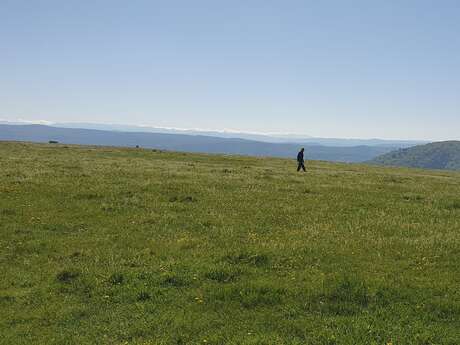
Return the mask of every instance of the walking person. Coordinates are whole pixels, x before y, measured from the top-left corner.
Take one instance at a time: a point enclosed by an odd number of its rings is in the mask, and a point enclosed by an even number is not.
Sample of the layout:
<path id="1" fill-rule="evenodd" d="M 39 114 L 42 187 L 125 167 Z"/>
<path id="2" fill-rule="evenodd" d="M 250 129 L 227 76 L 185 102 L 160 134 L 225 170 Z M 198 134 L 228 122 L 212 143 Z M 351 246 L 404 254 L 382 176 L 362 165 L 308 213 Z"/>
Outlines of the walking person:
<path id="1" fill-rule="evenodd" d="M 297 160 L 298 164 L 297 171 L 299 172 L 301 168 L 304 172 L 306 171 L 304 163 L 304 147 L 303 149 L 302 147 L 297 156 Z"/>

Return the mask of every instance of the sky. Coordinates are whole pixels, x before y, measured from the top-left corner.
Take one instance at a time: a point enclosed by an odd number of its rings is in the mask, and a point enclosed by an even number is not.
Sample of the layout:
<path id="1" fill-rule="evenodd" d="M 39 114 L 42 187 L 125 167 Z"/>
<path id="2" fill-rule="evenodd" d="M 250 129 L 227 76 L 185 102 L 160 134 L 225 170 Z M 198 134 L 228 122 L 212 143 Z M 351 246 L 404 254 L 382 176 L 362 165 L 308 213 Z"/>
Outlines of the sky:
<path id="1" fill-rule="evenodd" d="M 460 139 L 460 0 L 324 0 L 320 1 L 196 0 L 192 1 L 90 0 L 0 0 L 0 119 L 7 120 L 112 123 L 215 130 L 231 130 L 262 133 L 291 133 L 322 137 L 443 140 Z"/>

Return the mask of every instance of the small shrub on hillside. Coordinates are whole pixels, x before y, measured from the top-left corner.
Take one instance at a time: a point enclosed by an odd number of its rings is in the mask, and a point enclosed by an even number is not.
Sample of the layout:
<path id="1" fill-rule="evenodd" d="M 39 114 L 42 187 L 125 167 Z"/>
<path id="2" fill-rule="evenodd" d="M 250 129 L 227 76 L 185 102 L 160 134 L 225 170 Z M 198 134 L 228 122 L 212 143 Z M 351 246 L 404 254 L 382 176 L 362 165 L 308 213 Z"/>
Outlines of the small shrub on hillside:
<path id="1" fill-rule="evenodd" d="M 449 201 L 446 205 L 446 208 L 449 210 L 460 210 L 460 200 L 455 200 L 450 202 Z"/>
<path id="2" fill-rule="evenodd" d="M 170 274 L 172 275 L 167 275 L 163 278 L 162 283 L 163 286 L 176 287 L 181 287 L 189 285 L 189 283 L 187 280 L 180 276 Z"/>
<path id="3" fill-rule="evenodd" d="M 246 308 L 252 308 L 261 305 L 275 305 L 281 303 L 281 297 L 284 292 L 282 289 L 275 288 L 268 286 L 260 286 L 258 287 L 247 287 L 241 290 L 239 294 L 241 304 Z"/>
<path id="4" fill-rule="evenodd" d="M 74 280 L 79 276 L 79 273 L 75 271 L 74 271 L 65 270 L 60 272 L 56 275 L 56 279 L 60 282 L 65 283 L 69 283 Z"/>
<path id="5" fill-rule="evenodd" d="M 323 292 L 316 296 L 312 296 L 309 305 L 310 308 L 321 313 L 336 315 L 352 315 L 360 312 L 367 307 L 370 301 L 370 296 L 367 286 L 361 281 L 354 277 L 346 276 L 338 279 L 327 281 L 324 284 Z"/>
<path id="6" fill-rule="evenodd" d="M 325 295 L 326 299 L 333 302 L 337 302 L 346 301 L 357 305 L 364 306 L 368 306 L 369 298 L 368 289 L 364 283 L 355 278 L 351 278 L 347 276 L 333 283 L 329 286 L 328 290 Z"/>
<path id="7" fill-rule="evenodd" d="M 236 281 L 240 274 L 239 270 L 232 269 L 225 267 L 221 267 L 219 268 L 215 268 L 206 273 L 205 276 L 208 279 L 216 281 L 220 283 L 226 283 Z"/>
<path id="8" fill-rule="evenodd" d="M 83 253 L 79 251 L 75 251 L 68 257 L 73 258 L 78 258 L 84 255 L 83 254 Z"/>
<path id="9" fill-rule="evenodd" d="M 137 297 L 137 301 L 141 302 L 149 300 L 151 297 L 151 296 L 148 292 L 144 291 L 142 291 L 138 293 Z"/>
<path id="10" fill-rule="evenodd" d="M 11 216 L 16 215 L 16 211 L 13 209 L 4 209 L 0 210 L 0 215 L 7 216 Z"/>
<path id="11" fill-rule="evenodd" d="M 123 283 L 124 282 L 124 278 L 123 274 L 119 273 L 113 273 L 109 278 L 109 282 L 113 285 L 119 285 Z"/>
<path id="12" fill-rule="evenodd" d="M 197 201 L 196 198 L 195 198 L 192 196 L 186 196 L 182 198 L 181 201 L 184 202 L 195 202 Z"/>
<path id="13" fill-rule="evenodd" d="M 403 195 L 403 199 L 406 201 L 419 201 L 423 200 L 423 197 L 419 195 L 410 193 L 408 193 Z"/>
<path id="14" fill-rule="evenodd" d="M 0 304 L 5 303 L 5 304 L 8 303 L 13 303 L 15 301 L 15 297 L 14 296 L 4 295 L 5 296 L 0 296 Z"/>
<path id="15" fill-rule="evenodd" d="M 173 196 L 169 198 L 169 202 L 182 202 L 186 203 L 191 202 L 195 202 L 198 200 L 192 196 L 187 196 L 178 198 L 180 197 L 177 196 Z"/>
<path id="16" fill-rule="evenodd" d="M 426 314 L 431 316 L 432 321 L 440 321 L 455 322 L 456 320 L 460 320 L 460 303 L 452 301 L 448 301 L 438 300 L 437 301 L 433 301 L 425 305 Z"/>

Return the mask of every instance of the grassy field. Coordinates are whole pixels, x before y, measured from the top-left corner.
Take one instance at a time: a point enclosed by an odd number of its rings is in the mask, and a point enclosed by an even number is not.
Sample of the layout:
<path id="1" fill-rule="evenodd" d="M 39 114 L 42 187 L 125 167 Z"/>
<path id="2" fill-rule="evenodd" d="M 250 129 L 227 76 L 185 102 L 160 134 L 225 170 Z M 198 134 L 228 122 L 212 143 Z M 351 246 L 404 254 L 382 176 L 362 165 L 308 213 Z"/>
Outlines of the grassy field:
<path id="1" fill-rule="evenodd" d="M 149 150 L 10 143 L 0 143 L 0 344 L 330 344 L 460 344 L 460 173 L 435 171 L 386 168 L 309 161 L 306 174 L 295 172 L 295 161 L 286 160 L 171 153 Z"/>

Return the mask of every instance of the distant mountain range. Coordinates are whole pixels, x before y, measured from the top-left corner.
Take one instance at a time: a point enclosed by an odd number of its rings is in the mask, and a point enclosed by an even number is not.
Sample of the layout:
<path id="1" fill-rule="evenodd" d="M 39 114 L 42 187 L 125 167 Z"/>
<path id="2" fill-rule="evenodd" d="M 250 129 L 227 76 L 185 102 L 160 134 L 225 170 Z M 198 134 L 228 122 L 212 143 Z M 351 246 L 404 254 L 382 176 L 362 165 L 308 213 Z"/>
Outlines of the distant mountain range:
<path id="1" fill-rule="evenodd" d="M 295 157 L 300 145 L 306 148 L 306 157 L 309 159 L 348 162 L 361 162 L 368 161 L 380 155 L 410 144 L 408 142 L 402 142 L 398 144 L 393 142 L 376 141 L 380 144 L 372 145 L 360 145 L 356 146 L 344 145 L 339 146 L 321 145 L 318 141 L 293 143 L 266 142 L 239 138 L 229 138 L 196 134 L 196 132 L 186 134 L 125 131 L 106 130 L 79 128 L 63 128 L 44 125 L 0 124 L 0 140 L 42 142 L 57 141 L 61 143 L 71 144 L 94 145 L 117 146 L 151 148 L 176 151 L 246 155 L 257 156 L 286 157 Z"/>
<path id="2" fill-rule="evenodd" d="M 397 150 L 379 156 L 370 161 L 370 163 L 379 165 L 396 166 L 420 168 L 433 169 L 460 170 L 460 141 L 446 141 L 442 142 L 436 142 Z"/>
<path id="3" fill-rule="evenodd" d="M 170 134 L 197 135 L 233 139 L 244 139 L 262 142 L 277 143 L 293 143 L 309 145 L 338 146 L 390 146 L 394 148 L 415 146 L 419 144 L 428 143 L 427 141 L 401 140 L 363 139 L 324 138 L 317 138 L 306 135 L 292 134 L 269 134 L 251 133 L 235 131 L 219 131 L 188 129 L 166 128 L 158 127 L 112 124 L 90 123 L 50 123 L 35 123 L 38 124 L 45 124 L 49 126 L 61 128 L 89 129 L 124 132 L 159 133 Z M 17 122 L 0 121 L 0 124 L 8 124 L 23 125 L 31 123 L 17 121 Z"/>

